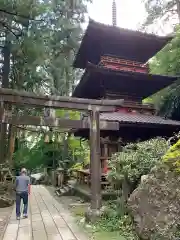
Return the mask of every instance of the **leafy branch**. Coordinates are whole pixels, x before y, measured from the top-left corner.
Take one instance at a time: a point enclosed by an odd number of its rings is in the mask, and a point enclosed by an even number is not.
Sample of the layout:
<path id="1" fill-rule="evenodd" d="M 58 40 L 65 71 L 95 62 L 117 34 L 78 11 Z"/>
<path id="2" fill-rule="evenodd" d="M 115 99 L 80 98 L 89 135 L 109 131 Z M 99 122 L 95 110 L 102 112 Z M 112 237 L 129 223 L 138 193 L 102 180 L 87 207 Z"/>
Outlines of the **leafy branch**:
<path id="1" fill-rule="evenodd" d="M 32 18 L 29 13 L 29 15 L 24 15 L 17 12 L 11 12 L 5 9 L 0 9 L 0 12 L 3 13 L 10 15 L 19 17 L 30 20 L 35 21 L 44 21 L 40 19 L 40 20 Z"/>

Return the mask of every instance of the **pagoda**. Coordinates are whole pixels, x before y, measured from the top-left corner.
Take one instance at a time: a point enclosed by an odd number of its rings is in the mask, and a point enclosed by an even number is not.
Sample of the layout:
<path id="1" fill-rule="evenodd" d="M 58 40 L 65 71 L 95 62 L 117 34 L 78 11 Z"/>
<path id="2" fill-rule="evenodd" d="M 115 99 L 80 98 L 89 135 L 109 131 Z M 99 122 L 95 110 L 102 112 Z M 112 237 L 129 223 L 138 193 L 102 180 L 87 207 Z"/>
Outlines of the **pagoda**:
<path id="1" fill-rule="evenodd" d="M 124 99 L 123 107 L 117 108 L 115 112 L 101 114 L 100 119 L 106 121 L 119 123 L 119 131 L 101 131 L 101 152 L 102 168 L 106 168 L 106 160 L 115 152 L 120 151 L 123 144 L 140 140 L 142 141 L 159 136 L 170 136 L 175 132 L 180 130 L 180 122 L 175 121 L 157 116 L 156 110 L 154 106 L 150 104 L 143 104 L 142 100 L 148 97 L 166 87 L 172 84 L 177 80 L 177 76 L 163 76 L 150 74 L 149 67 L 147 62 L 151 58 L 165 46 L 168 42 L 172 40 L 172 37 L 163 37 L 121 28 L 114 26 L 106 25 L 90 20 L 74 63 L 74 67 L 85 70 L 83 75 L 79 83 L 76 87 L 72 95 L 73 97 L 95 99 Z M 82 129 L 75 131 L 76 136 L 89 139 L 89 131 Z M 84 121 L 88 121 L 87 115 L 83 116 Z M 113 16 L 113 22 L 116 22 L 114 15 Z"/>

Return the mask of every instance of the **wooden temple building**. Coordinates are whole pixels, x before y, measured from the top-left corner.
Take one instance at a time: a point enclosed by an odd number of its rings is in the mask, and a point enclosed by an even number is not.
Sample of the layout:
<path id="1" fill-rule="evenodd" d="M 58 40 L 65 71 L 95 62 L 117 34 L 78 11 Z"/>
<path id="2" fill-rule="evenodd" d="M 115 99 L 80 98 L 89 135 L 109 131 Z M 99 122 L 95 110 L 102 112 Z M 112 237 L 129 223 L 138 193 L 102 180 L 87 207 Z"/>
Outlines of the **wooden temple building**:
<path id="1" fill-rule="evenodd" d="M 85 70 L 83 75 L 79 83 L 76 87 L 72 95 L 73 97 L 95 99 L 124 99 L 123 107 L 117 108 L 115 112 L 101 113 L 100 120 L 111 122 L 118 122 L 119 126 L 119 131 L 107 131 L 103 130 L 100 132 L 101 142 L 101 154 L 100 159 L 102 163 L 102 172 L 106 173 L 107 169 L 107 164 L 106 160 L 114 153 L 121 150 L 123 144 L 140 140 L 146 140 L 158 136 L 170 136 L 175 132 L 180 130 L 180 122 L 175 121 L 157 116 L 156 110 L 154 106 L 150 104 L 143 104 L 142 100 L 148 97 L 162 89 L 170 85 L 177 80 L 177 77 L 154 75 L 150 74 L 147 61 L 151 58 L 167 44 L 173 38 L 169 37 L 162 37 L 135 31 L 119 28 L 115 26 L 106 25 L 90 20 L 74 63 L 74 67 Z M 75 132 L 75 136 L 79 136 L 83 138 L 89 139 L 89 131 L 86 129 L 80 129 Z M 87 115 L 82 116 L 84 121 L 88 121 Z"/>

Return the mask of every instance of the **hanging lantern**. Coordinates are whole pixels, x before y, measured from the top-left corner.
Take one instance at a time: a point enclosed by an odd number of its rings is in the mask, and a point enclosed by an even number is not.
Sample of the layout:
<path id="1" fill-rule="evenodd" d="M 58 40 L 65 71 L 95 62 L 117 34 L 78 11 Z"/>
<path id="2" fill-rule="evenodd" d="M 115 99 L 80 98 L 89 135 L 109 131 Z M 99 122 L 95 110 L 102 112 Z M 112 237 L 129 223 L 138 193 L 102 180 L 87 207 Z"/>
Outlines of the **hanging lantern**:
<path id="1" fill-rule="evenodd" d="M 44 108 L 44 117 L 48 117 L 55 118 L 56 113 L 54 109 L 48 108 Z M 50 132 L 48 135 L 46 132 L 44 142 L 47 143 L 53 142 L 52 141 L 52 130 L 50 127 Z"/>
<path id="2" fill-rule="evenodd" d="M 46 134 L 44 140 L 45 143 L 49 143 L 50 139 L 49 140 L 49 136 L 50 135 Z"/>
<path id="3" fill-rule="evenodd" d="M 58 143 L 61 143 L 61 135 L 59 133 L 57 139 Z"/>

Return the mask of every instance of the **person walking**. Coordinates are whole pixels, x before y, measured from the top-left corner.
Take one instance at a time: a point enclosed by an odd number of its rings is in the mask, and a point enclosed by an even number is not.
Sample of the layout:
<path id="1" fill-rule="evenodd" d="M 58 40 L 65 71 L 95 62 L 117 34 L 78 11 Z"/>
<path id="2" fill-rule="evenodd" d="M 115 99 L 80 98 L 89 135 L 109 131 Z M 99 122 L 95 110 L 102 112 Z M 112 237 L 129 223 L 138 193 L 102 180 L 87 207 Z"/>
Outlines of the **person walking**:
<path id="1" fill-rule="evenodd" d="M 23 200 L 23 206 L 24 204 L 23 213 L 23 217 L 26 218 L 28 217 L 27 210 L 28 212 L 28 196 L 30 193 L 30 179 L 28 175 L 27 177 L 27 171 L 24 167 L 21 171 L 21 172 L 20 176 L 17 176 L 16 179 L 16 216 L 17 220 L 20 220 L 21 212 L 21 200 Z"/>

